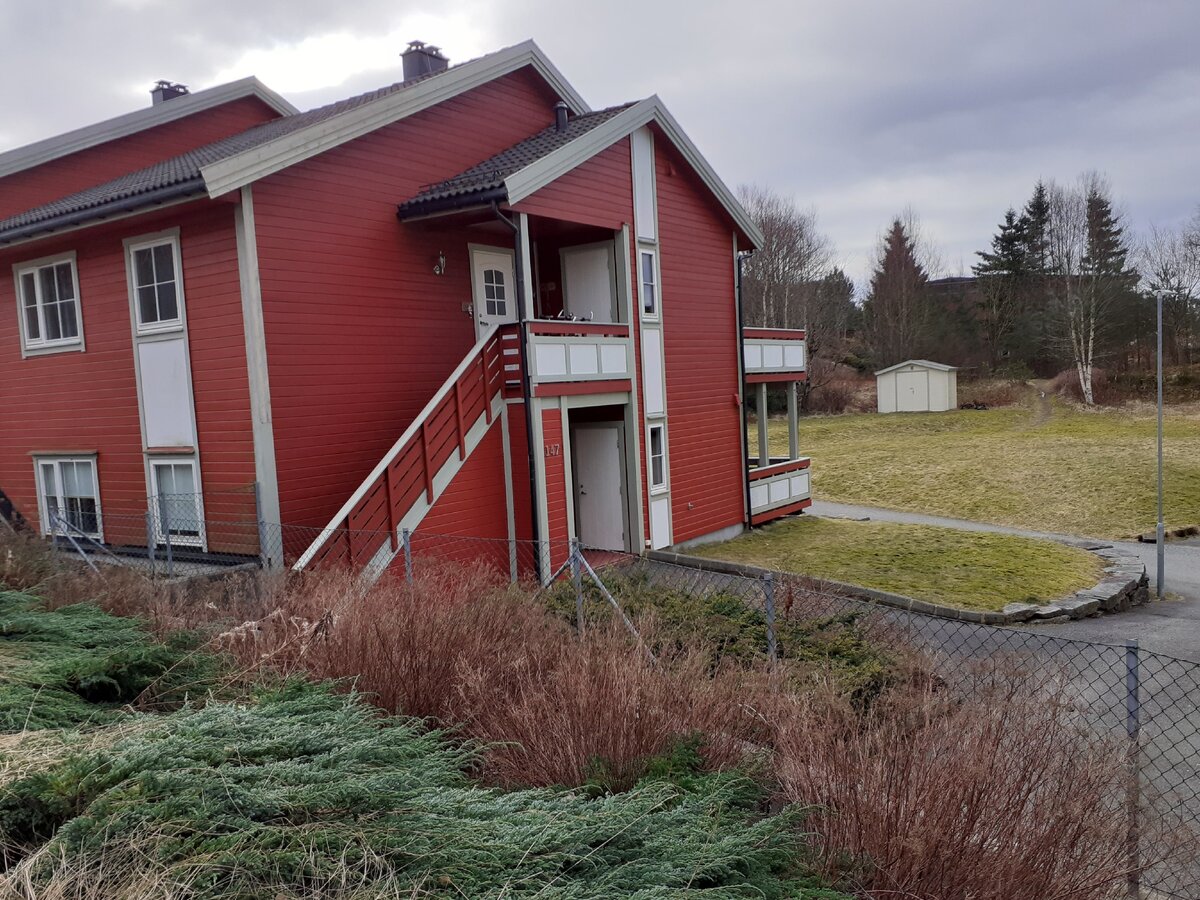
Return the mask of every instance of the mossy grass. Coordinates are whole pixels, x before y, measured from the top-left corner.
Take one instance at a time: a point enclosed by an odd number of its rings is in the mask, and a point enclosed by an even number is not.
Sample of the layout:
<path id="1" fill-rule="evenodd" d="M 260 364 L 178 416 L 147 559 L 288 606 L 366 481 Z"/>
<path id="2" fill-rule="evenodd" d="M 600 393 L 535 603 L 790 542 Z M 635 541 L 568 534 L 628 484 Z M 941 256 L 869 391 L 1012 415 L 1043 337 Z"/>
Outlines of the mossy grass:
<path id="1" fill-rule="evenodd" d="M 122 708 L 137 701 L 150 708 L 171 708 L 190 694 L 203 694 L 213 688 L 222 665 L 216 657 L 201 650 L 196 636 L 186 632 L 174 632 L 164 641 L 155 640 L 136 620 L 114 616 L 86 603 L 47 610 L 37 598 L 18 592 L 0 590 L 0 658 L 6 662 L 0 667 L 0 732 L 106 724 L 123 715 Z"/>
<path id="2" fill-rule="evenodd" d="M 1155 417 L 1152 407 L 1086 410 L 1056 398 L 1042 398 L 1031 389 L 1023 405 L 984 411 L 967 410 L 925 414 L 860 414 L 805 418 L 801 424 L 801 451 L 812 458 L 813 495 L 820 499 L 914 511 L 1051 532 L 1105 538 L 1127 538 L 1151 529 L 1155 520 Z M 1200 525 L 1200 407 L 1168 408 L 1165 420 L 1165 509 L 1168 526 Z M 768 424 L 773 452 L 787 453 L 786 423 L 774 419 Z"/>
<path id="3" fill-rule="evenodd" d="M 1102 576 L 1102 563 L 1092 553 L 1054 542 L 1002 534 L 883 522 L 802 517 L 775 523 L 730 541 L 693 550 L 700 555 L 852 584 L 970 610 L 1001 610 L 1008 602 L 1044 603 L 1094 585 Z"/>
<path id="4" fill-rule="evenodd" d="M 626 897 L 705 896 L 847 900 L 806 874 L 798 810 L 764 818 L 746 805 L 747 778 L 735 772 L 698 776 L 688 764 L 686 748 L 659 773 L 622 794 L 554 789 L 503 791 L 480 788 L 468 778 L 475 751 L 409 719 L 382 716 L 356 696 L 336 693 L 327 685 L 295 685 L 252 704 L 215 703 L 158 717 L 154 725 L 103 749 L 73 755 L 9 786 L 0 799 L 0 832 L 7 837 L 10 875 L 35 888 L 64 881 L 63 862 L 98 896 L 120 896 L 134 878 L 172 885 L 170 896 L 188 898 L 281 896 Z"/>

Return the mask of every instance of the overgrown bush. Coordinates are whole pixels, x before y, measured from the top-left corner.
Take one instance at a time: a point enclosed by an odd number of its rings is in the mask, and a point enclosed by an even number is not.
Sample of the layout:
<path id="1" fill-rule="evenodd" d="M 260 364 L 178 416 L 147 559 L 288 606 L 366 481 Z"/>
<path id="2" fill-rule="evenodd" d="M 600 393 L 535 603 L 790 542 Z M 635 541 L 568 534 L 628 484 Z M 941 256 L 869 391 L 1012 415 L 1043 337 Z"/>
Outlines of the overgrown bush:
<path id="1" fill-rule="evenodd" d="M 812 823 L 824 861 L 824 871 L 866 898 L 922 897 L 931 900 L 1100 900 L 1125 896 L 1127 818 L 1122 808 L 1127 772 L 1124 744 L 1099 738 L 1070 707 L 1055 701 L 1055 686 L 1009 673 L 991 673 L 967 701 L 910 684 L 901 685 L 864 713 L 832 693 L 795 694 L 780 711 L 776 733 L 776 773 L 787 801 L 816 806 Z M 1171 837 L 1145 821 L 1142 846 L 1164 856 L 1172 851 Z"/>
<path id="2" fill-rule="evenodd" d="M 747 802 L 758 790 L 737 773 L 698 778 L 685 788 L 657 778 L 619 796 L 591 799 L 578 792 L 536 790 L 502 793 L 474 787 L 466 777 L 474 756 L 470 748 L 449 743 L 411 719 L 382 718 L 356 697 L 296 685 L 257 704 L 218 704 L 174 714 L 107 749 L 71 756 L 41 774 L 10 785 L 0 801 L 0 824 L 11 868 L 0 884 L 25 896 L 222 898 L 235 897 L 620 897 L 711 896 L 848 900 L 805 875 L 797 811 L 762 819 Z"/>

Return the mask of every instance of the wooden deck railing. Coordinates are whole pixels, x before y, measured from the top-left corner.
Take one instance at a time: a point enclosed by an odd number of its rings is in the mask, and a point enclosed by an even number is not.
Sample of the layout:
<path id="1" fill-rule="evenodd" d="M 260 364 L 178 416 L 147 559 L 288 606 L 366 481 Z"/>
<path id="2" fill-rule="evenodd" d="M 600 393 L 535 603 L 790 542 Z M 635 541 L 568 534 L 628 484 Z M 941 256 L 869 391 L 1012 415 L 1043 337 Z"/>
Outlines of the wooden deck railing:
<path id="1" fill-rule="evenodd" d="M 292 567 L 297 571 L 310 567 L 362 566 L 372 561 L 386 542 L 393 552 L 398 548 L 400 523 L 424 493 L 427 503 L 434 501 L 434 477 L 455 452 L 465 460 L 467 435 L 472 425 L 482 416 L 491 424 L 494 398 L 505 389 L 504 358 L 499 330 L 492 328 L 474 346 L 418 416 Z"/>

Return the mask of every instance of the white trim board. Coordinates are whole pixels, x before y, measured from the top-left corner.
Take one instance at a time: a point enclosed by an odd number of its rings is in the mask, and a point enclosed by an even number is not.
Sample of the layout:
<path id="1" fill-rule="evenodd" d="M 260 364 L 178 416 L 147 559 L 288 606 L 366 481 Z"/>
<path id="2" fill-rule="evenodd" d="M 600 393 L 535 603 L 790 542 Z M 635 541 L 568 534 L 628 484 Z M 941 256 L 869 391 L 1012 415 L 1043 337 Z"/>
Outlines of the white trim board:
<path id="1" fill-rule="evenodd" d="M 510 205 L 515 205 L 642 126 L 653 122 L 658 125 L 721 203 L 756 248 L 763 244 L 764 236 L 746 211 L 684 132 L 656 94 L 639 102 L 600 125 L 506 178 L 505 185 Z"/>
<path id="2" fill-rule="evenodd" d="M 591 109 L 533 41 L 527 41 L 448 69 L 444 72 L 246 151 L 202 167 L 201 172 L 211 197 L 217 197 L 378 129 L 436 105 L 526 66 L 532 66 L 578 115 Z"/>
<path id="3" fill-rule="evenodd" d="M 175 98 L 91 125 L 20 147 L 0 154 L 0 177 L 4 177 L 101 144 L 186 117 L 195 113 L 243 98 L 255 97 L 284 116 L 296 114 L 300 111 L 281 96 L 264 85 L 254 76 Z"/>

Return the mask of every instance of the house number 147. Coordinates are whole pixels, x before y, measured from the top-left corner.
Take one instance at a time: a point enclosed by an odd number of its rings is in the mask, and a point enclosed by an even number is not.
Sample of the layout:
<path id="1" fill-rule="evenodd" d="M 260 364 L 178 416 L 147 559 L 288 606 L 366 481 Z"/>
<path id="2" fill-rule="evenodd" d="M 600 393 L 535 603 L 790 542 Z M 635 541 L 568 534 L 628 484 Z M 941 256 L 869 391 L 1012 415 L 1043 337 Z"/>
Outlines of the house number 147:
<path id="1" fill-rule="evenodd" d="M 557 443 L 546 443 L 544 446 L 545 457 L 556 457 L 561 456 L 561 444 Z"/>

